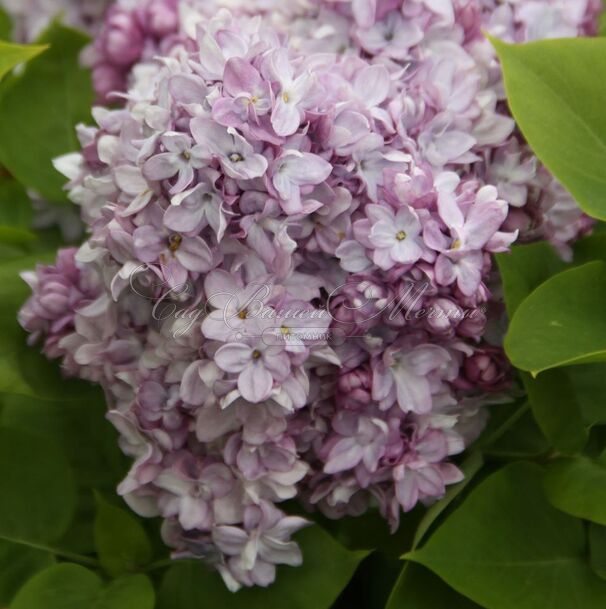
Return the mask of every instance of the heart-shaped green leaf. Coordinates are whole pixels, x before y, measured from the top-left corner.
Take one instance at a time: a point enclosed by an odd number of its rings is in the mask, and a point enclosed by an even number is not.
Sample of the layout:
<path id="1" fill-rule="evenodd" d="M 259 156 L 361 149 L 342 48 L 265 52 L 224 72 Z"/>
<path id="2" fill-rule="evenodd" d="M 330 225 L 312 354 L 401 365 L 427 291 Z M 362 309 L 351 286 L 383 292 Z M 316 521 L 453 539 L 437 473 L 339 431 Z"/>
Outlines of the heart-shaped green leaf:
<path id="1" fill-rule="evenodd" d="M 567 40 L 547 40 L 521 45 L 511 45 L 492 39 L 503 67 L 505 85 L 509 106 L 524 135 L 539 158 L 573 195 L 587 214 L 600 219 L 606 219 L 606 114 L 603 108 L 603 101 L 606 97 L 606 40 L 601 38 L 587 39 L 579 38 Z"/>
<path id="2" fill-rule="evenodd" d="M 508 466 L 492 475 L 473 490 L 464 502 L 442 525 L 422 548 L 410 553 L 407 557 L 428 567 L 460 593 L 488 609 L 536 609 L 543 606 L 552 609 L 600 609 L 606 605 L 606 583 L 593 573 L 586 560 L 586 542 L 583 523 L 551 506 L 545 497 L 542 486 L 543 471 L 536 465 L 520 462 Z"/>
<path id="3" fill-rule="evenodd" d="M 471 600 L 459 594 L 455 591 L 429 570 L 417 564 L 407 563 L 391 593 L 386 609 L 483 609 Z"/>
<path id="4" fill-rule="evenodd" d="M 24 185 L 35 190 L 50 202 L 64 202 L 68 199 L 63 189 L 66 179 L 53 168 L 52 161 L 57 156 L 80 149 L 74 128 L 78 123 L 90 120 L 90 110 L 93 100 L 90 72 L 81 68 L 79 60 L 80 52 L 88 41 L 87 36 L 55 23 L 41 36 L 40 43 L 50 45 L 50 49 L 27 64 L 23 72 L 16 76 L 5 80 L 0 88 L 0 162 Z"/>
<path id="5" fill-rule="evenodd" d="M 19 430 L 2 427 L 0 433 L 0 537 L 10 541 L 44 543 L 57 541 L 67 529 L 73 515 L 76 498 L 75 484 L 72 472 L 66 459 L 55 442 L 47 438 Z"/>
<path id="6" fill-rule="evenodd" d="M 508 314 L 511 318 L 518 307 L 529 294 L 541 284 L 555 274 L 564 270 L 566 265 L 551 245 L 545 242 L 539 242 L 531 244 L 513 246 L 510 252 L 495 255 L 503 287 L 503 292 Z"/>
<path id="7" fill-rule="evenodd" d="M 114 581 L 108 586 L 104 586 L 101 578 L 94 573 L 78 565 L 63 563 L 49 568 L 34 576 L 20 591 L 11 605 L 11 609 L 154 609 L 154 592 L 150 580 L 143 575 L 131 576 Z"/>
<path id="8" fill-rule="evenodd" d="M 54 558 L 49 552 L 5 541 L 0 539 L 0 606 L 7 607 L 20 588 L 36 573 L 48 567 L 54 563 Z"/>
<path id="9" fill-rule="evenodd" d="M 113 576 L 117 576 L 134 571 L 148 563 L 152 555 L 151 545 L 144 529 L 134 516 L 128 512 L 113 505 L 104 500 L 101 496 L 97 495 L 97 514 L 95 520 L 94 530 L 95 544 L 100 561 L 107 573 Z"/>
<path id="10" fill-rule="evenodd" d="M 574 516 L 595 522 L 602 525 L 606 525 L 606 466 L 582 456 L 571 458 L 561 458 L 549 465 L 544 480 L 545 492 L 552 505 L 565 512 Z"/>
<path id="11" fill-rule="evenodd" d="M 587 441 L 588 436 L 580 405 L 575 392 L 575 386 L 567 373 L 567 369 L 552 369 L 544 372 L 534 379 L 528 373 L 519 373 L 526 389 L 535 419 L 546 437 L 555 448 L 566 454 L 574 454 L 582 450 Z"/>
<path id="12" fill-rule="evenodd" d="M 48 49 L 48 45 L 25 45 L 10 43 L 11 42 L 0 41 L 0 80 L 10 71 L 15 67 L 32 59 L 43 52 Z"/>
<path id="13" fill-rule="evenodd" d="M 543 283 L 518 307 L 512 320 L 505 342 L 505 347 L 508 355 L 514 365 L 535 375 L 551 368 L 568 365 L 606 361 L 606 317 L 603 313 L 603 306 L 606 301 L 606 263 L 598 261 L 562 272 Z"/>
<path id="14" fill-rule="evenodd" d="M 426 512 L 418 527 L 413 540 L 413 549 L 419 545 L 428 532 L 439 518 L 466 488 L 480 470 L 484 464 L 481 452 L 474 450 L 462 464 L 460 468 L 464 475 L 464 479 L 457 484 L 450 486 L 447 490 L 443 498 L 430 507 Z"/>
<path id="15" fill-rule="evenodd" d="M 528 373 L 521 375 L 535 419 L 544 435 L 553 446 L 566 453 L 575 453 L 585 445 L 587 438 L 581 403 L 576 394 L 576 385 L 567 370 L 547 371 L 534 380 Z M 520 306 L 530 294 L 553 275 L 563 270 L 566 266 L 549 244 L 543 242 L 534 244 L 513 247 L 510 254 L 499 254 L 497 260 L 503 283 L 504 295 L 509 316 L 513 317 Z"/>

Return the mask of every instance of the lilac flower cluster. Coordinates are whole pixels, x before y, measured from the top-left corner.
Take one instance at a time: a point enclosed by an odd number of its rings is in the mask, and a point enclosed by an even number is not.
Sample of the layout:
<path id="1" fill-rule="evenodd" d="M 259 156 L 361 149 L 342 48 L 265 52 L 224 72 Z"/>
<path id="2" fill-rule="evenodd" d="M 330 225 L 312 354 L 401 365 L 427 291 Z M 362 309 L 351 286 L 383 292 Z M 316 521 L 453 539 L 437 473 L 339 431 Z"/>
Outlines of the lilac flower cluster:
<path id="1" fill-rule="evenodd" d="M 13 39 L 22 42 L 33 42 L 38 36 L 49 24 L 54 18 L 60 18 L 68 24 L 74 27 L 80 28 L 92 33 L 96 32 L 101 25 L 106 10 L 112 0 L 0 0 L 0 7 L 14 20 Z"/>
<path id="2" fill-rule="evenodd" d="M 463 476 L 452 460 L 479 434 L 487 416 L 482 408 L 508 390 L 507 364 L 499 348 L 485 340 L 494 278 L 491 253 L 506 251 L 521 233 L 530 236 L 551 226 L 549 236 L 563 244 L 577 235 L 584 220 L 536 164 L 517 135 L 502 102 L 499 66 L 480 29 L 487 24 L 513 39 L 562 34 L 564 17 L 573 35 L 587 32 L 597 11 L 588 1 L 487 2 L 466 0 L 360 0 L 288 5 L 288 15 L 268 1 L 233 13 L 204 1 L 183 0 L 177 7 L 173 2 L 139 3 L 136 12 L 113 9 L 96 48 L 139 63 L 130 71 L 123 109 L 94 109 L 97 126 L 78 129 L 83 151 L 57 160 L 91 234 L 80 250 L 62 250 L 56 264 L 25 276 L 34 293 L 19 315 L 22 324 L 50 357 L 61 358 L 65 372 L 103 385 L 123 450 L 135 463 L 118 490 L 138 514 L 164 518 L 163 536 L 178 556 L 194 556 L 213 562 L 230 588 L 272 583 L 277 564 L 300 565 L 302 553 L 290 536 L 308 522 L 283 512 L 278 505 L 292 498 L 335 519 L 377 507 L 395 530 L 402 511 L 434 501 Z M 166 40 L 158 23 L 138 37 L 128 28 L 145 25 L 148 5 L 171 14 Z M 143 49 L 150 39 L 164 55 L 148 60 Z M 537 10 L 556 15 L 535 32 Z M 551 218 L 545 211 L 550 191 L 554 193 Z"/>
<path id="3" fill-rule="evenodd" d="M 85 63 L 92 66 L 95 86 L 100 102 L 116 103 L 129 86 L 130 80 L 158 55 L 166 55 L 183 46 L 190 48 L 199 21 L 211 17 L 219 6 L 235 7 L 239 14 L 262 15 L 278 32 L 289 37 L 291 47 L 303 52 L 334 52 L 360 55 L 393 68 L 427 60 L 443 33 L 445 46 L 452 44 L 463 47 L 472 66 L 468 66 L 470 84 L 475 79 L 486 79 L 483 104 L 502 104 L 504 97 L 500 73 L 492 48 L 481 36 L 482 29 L 508 42 L 525 42 L 539 39 L 596 34 L 598 15 L 602 7 L 600 0 L 438 0 L 425 2 L 417 0 L 396 13 L 401 2 L 369 0 L 359 1 L 313 0 L 312 4 L 303 0 L 287 3 L 271 0 L 243 3 L 238 0 L 137 0 L 118 0 L 112 7 L 92 48 L 85 55 Z M 570 257 L 569 243 L 587 233 L 593 224 L 560 185 L 538 162 L 520 136 L 515 132 L 506 143 L 499 137 L 494 145 L 482 141 L 485 165 L 477 161 L 472 169 L 479 180 L 499 186 L 499 195 L 511 204 L 507 226 L 511 230 L 519 229 L 521 241 L 546 239 L 559 249 L 563 257 Z M 428 30 L 425 22 L 428 11 L 448 20 Z M 493 126 L 481 124 L 479 128 L 489 130 Z M 463 81 L 450 86 L 466 86 Z"/>

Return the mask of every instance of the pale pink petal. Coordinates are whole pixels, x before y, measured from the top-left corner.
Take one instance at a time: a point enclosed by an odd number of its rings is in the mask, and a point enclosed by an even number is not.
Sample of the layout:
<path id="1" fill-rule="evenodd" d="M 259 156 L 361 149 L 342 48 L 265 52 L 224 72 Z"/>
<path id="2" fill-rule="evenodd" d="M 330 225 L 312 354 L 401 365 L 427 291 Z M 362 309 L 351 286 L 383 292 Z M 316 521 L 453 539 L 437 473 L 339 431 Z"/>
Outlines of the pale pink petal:
<path id="1" fill-rule="evenodd" d="M 385 67 L 381 65 L 368 66 L 359 71 L 356 75 L 353 86 L 357 96 L 369 107 L 373 107 L 382 103 L 386 98 L 389 92 L 390 82 L 389 73 Z"/>
<path id="2" fill-rule="evenodd" d="M 248 62 L 238 57 L 231 57 L 226 64 L 223 79 L 225 91 L 230 95 L 234 97 L 243 92 L 251 93 L 258 87 L 262 86 L 262 80 L 258 71 Z"/>
<path id="3" fill-rule="evenodd" d="M 194 272 L 206 272 L 212 268 L 213 259 L 213 255 L 208 245 L 198 236 L 193 238 L 183 238 L 181 245 L 175 254 L 180 263 L 187 269 Z"/>
<path id="4" fill-rule="evenodd" d="M 169 206 L 164 215 L 163 221 L 165 226 L 171 230 L 179 232 L 187 232 L 195 229 L 202 221 L 205 215 L 205 211 L 203 205 L 189 205 L 183 204 L 178 206 L 173 205 Z"/>
<path id="5" fill-rule="evenodd" d="M 159 181 L 173 177 L 179 170 L 180 163 L 178 157 L 172 153 L 161 153 L 147 160 L 143 167 L 143 173 L 148 180 Z"/>
<path id="6" fill-rule="evenodd" d="M 337 442 L 328 455 L 328 459 L 324 467 L 324 473 L 332 474 L 352 469 L 362 460 L 363 454 L 362 448 L 355 437 L 341 439 Z"/>
<path id="7" fill-rule="evenodd" d="M 284 101 L 282 97 L 278 97 L 271 116 L 271 123 L 276 134 L 280 136 L 288 136 L 294 134 L 299 127 L 301 120 L 301 115 L 300 111 L 294 103 Z"/>
<path id="8" fill-rule="evenodd" d="M 377 0 L 352 0 L 352 10 L 357 24 L 362 28 L 369 28 L 374 24 L 375 20 Z"/>
<path id="9" fill-rule="evenodd" d="M 432 403 L 430 387 L 427 379 L 423 377 L 412 374 L 402 368 L 396 368 L 394 371 L 394 378 L 396 383 L 398 403 L 401 409 L 405 412 L 415 412 L 419 414 L 424 414 L 430 412 L 432 407 Z"/>
<path id="10" fill-rule="evenodd" d="M 273 379 L 271 374 L 264 366 L 250 363 L 241 373 L 238 378 L 238 388 L 243 397 L 250 402 L 257 403 L 267 399 L 271 393 L 273 386 Z"/>
<path id="11" fill-rule="evenodd" d="M 227 372 L 234 373 L 239 373 L 249 365 L 252 360 L 252 350 L 250 346 L 239 343 L 230 343 L 219 348 L 215 355 L 215 361 L 218 366 Z"/>

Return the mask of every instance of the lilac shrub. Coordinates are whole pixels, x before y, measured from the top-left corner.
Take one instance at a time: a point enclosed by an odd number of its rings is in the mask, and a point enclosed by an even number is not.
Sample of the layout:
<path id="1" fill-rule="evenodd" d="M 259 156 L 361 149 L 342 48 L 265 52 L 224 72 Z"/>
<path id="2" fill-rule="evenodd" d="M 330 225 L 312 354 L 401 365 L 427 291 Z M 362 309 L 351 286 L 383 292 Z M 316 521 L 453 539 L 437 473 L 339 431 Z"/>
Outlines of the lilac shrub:
<path id="1" fill-rule="evenodd" d="M 231 12 L 206 1 L 155 2 L 113 8 L 95 45 L 99 68 L 117 70 L 98 92 L 122 87 L 123 107 L 94 109 L 97 126 L 78 128 L 82 151 L 56 161 L 91 233 L 79 249 L 62 250 L 57 263 L 25 276 L 34 293 L 20 313 L 20 322 L 49 357 L 60 358 L 66 374 L 99 383 L 106 392 L 110 419 L 121 434 L 121 447 L 135 462 L 118 490 L 137 514 L 163 517 L 163 537 L 177 557 L 198 557 L 215 565 L 230 589 L 273 582 L 277 564 L 300 565 L 303 556 L 291 536 L 308 522 L 285 513 L 279 505 L 290 498 L 333 519 L 377 508 L 395 531 L 402 512 L 435 501 L 464 476 L 452 460 L 480 434 L 486 419 L 486 406 L 512 393 L 507 361 L 486 332 L 498 315 L 492 254 L 506 251 L 516 239 L 547 237 L 564 248 L 590 225 L 528 151 L 505 108 L 499 67 L 482 27 L 513 40 L 554 35 L 571 34 L 590 33 L 597 7 L 584 1 L 499 3 L 444 0 L 317 2 L 310 5 L 264 2 Z M 546 15 L 536 30 L 537 13 Z"/>

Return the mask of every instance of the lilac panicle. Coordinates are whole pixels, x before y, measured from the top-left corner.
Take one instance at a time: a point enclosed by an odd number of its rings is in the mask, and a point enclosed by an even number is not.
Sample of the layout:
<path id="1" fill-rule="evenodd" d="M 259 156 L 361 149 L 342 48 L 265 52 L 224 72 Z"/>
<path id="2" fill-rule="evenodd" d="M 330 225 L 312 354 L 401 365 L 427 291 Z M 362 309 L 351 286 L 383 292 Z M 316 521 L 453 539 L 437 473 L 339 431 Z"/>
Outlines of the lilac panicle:
<path id="1" fill-rule="evenodd" d="M 393 529 L 414 505 L 432 503 L 463 476 L 453 459 L 480 434 L 486 419 L 483 406 L 507 398 L 513 391 L 507 362 L 490 329 L 499 316 L 491 254 L 506 251 L 515 240 L 547 237 L 562 248 L 591 227 L 572 201 L 532 157 L 505 108 L 499 67 L 483 29 L 512 41 L 593 33 L 597 8 L 593 1 L 376 0 L 232 3 L 232 12 L 209 0 L 116 2 L 93 45 L 92 59 L 100 99 L 123 102 L 112 109 L 94 108 L 95 127 L 79 128 L 82 151 L 57 160 L 90 233 L 80 249 L 60 251 L 57 263 L 24 275 L 34 292 L 19 315 L 22 324 L 50 357 L 61 358 L 66 373 L 102 384 L 123 449 L 134 462 L 119 491 L 136 513 L 163 518 L 163 537 L 177 556 L 197 557 L 214 564 L 230 588 L 271 584 L 278 564 L 300 565 L 302 552 L 290 537 L 308 522 L 286 514 L 279 505 L 291 498 L 334 519 L 378 508 Z"/>

